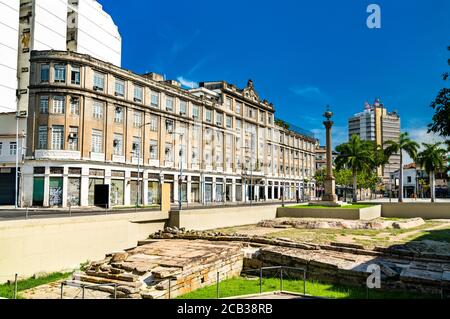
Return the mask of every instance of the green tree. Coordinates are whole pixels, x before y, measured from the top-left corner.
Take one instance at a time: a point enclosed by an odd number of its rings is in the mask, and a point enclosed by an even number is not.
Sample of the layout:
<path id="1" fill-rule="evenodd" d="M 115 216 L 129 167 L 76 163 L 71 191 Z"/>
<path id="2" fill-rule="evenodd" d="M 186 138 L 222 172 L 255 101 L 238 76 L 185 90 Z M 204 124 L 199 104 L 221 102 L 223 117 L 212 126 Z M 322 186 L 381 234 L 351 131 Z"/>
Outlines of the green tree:
<path id="1" fill-rule="evenodd" d="M 344 187 L 344 195 L 345 201 L 347 198 L 347 189 L 352 183 L 352 171 L 348 169 L 341 169 L 339 170 L 335 169 L 334 171 L 334 175 L 336 180 L 336 185 L 339 186 Z"/>
<path id="2" fill-rule="evenodd" d="M 322 170 L 317 170 L 315 174 L 314 178 L 316 182 L 316 186 L 317 188 L 322 187 L 324 187 L 324 183 L 326 174 L 326 169 L 320 169 Z"/>
<path id="3" fill-rule="evenodd" d="M 431 105 L 431 106 L 435 111 L 432 121 L 434 122 L 429 125 L 429 133 L 432 132 L 436 133 L 444 137 L 450 137 L 450 88 L 444 87 L 438 94 L 436 98 Z M 449 81 L 450 77 L 448 72 L 443 74 L 443 79 L 446 83 Z M 448 63 L 450 66 L 450 59 L 448 59 Z M 450 45 L 448 49 L 450 52 Z"/>
<path id="4" fill-rule="evenodd" d="M 435 203 L 435 173 L 445 170 L 446 162 L 447 150 L 441 148 L 442 143 L 431 144 L 423 143 L 425 149 L 419 153 L 416 160 L 418 165 L 424 169 L 428 174 L 430 178 L 431 197 L 431 201 Z"/>
<path id="5" fill-rule="evenodd" d="M 348 143 L 341 144 L 335 148 L 339 154 L 336 159 L 336 167 L 338 170 L 343 168 L 347 168 L 352 171 L 353 183 L 353 202 L 356 203 L 357 201 L 357 179 L 358 173 L 368 170 L 372 169 L 374 165 L 372 144 L 361 140 L 359 136 L 353 135 Z"/>
<path id="6" fill-rule="evenodd" d="M 400 154 L 400 160 L 399 189 L 399 202 L 403 202 L 403 152 L 405 152 L 414 160 L 416 159 L 418 148 L 419 150 L 419 144 L 409 138 L 409 133 L 405 132 L 400 135 L 399 141 L 388 141 L 384 144 L 388 147 L 386 147 L 386 153 L 389 157 L 394 154 Z"/>

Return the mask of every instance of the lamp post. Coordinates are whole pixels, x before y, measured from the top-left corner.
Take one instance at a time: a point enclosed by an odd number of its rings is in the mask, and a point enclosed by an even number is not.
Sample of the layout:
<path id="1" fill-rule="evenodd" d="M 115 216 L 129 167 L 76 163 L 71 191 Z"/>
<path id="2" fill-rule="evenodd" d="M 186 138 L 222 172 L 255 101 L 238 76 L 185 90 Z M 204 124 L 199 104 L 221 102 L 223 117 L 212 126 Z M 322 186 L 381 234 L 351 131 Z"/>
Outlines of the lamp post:
<path id="1" fill-rule="evenodd" d="M 141 178 L 140 170 L 141 166 L 140 164 L 142 143 L 142 128 L 146 126 L 152 124 L 150 123 L 145 123 L 139 126 L 139 136 L 138 155 L 138 162 L 137 166 L 138 174 L 138 190 L 137 194 L 136 207 L 139 207 L 140 198 L 141 188 Z"/>
<path id="2" fill-rule="evenodd" d="M 180 163 L 180 173 L 178 181 L 179 185 L 178 195 L 179 203 L 179 211 L 183 210 L 182 209 L 182 188 L 183 168 L 183 148 L 182 150 L 183 145 L 184 133 L 172 132 L 171 133 L 171 134 L 180 136 L 180 149 L 179 153 Z"/>
<path id="3" fill-rule="evenodd" d="M 18 199 L 19 191 L 19 148 L 20 150 L 20 155 L 23 155 L 23 145 L 19 146 L 19 119 L 23 119 L 27 118 L 27 113 L 23 111 L 19 112 L 16 112 L 16 154 L 15 183 L 15 208 L 17 209 L 19 206 L 19 197 Z"/>

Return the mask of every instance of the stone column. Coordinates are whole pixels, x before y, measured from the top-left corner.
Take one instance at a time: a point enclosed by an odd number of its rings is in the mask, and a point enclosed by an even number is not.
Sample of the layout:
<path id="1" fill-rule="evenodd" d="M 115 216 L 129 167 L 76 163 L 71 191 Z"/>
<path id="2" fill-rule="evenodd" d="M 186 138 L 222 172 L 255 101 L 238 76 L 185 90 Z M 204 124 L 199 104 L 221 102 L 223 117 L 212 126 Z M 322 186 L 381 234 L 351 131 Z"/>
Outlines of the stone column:
<path id="1" fill-rule="evenodd" d="M 326 155 L 327 163 L 327 175 L 324 182 L 325 189 L 325 193 L 323 197 L 323 201 L 337 203 L 337 197 L 335 191 L 335 179 L 333 175 L 332 154 L 332 127 L 334 123 L 331 119 L 334 114 L 328 110 L 324 115 L 326 119 L 324 123 L 326 130 L 326 147 L 327 151 Z"/>
<path id="2" fill-rule="evenodd" d="M 187 177 L 187 195 L 186 193 L 187 198 L 187 202 L 188 204 L 192 203 L 191 199 L 192 193 L 192 177 L 193 176 L 189 175 Z"/>

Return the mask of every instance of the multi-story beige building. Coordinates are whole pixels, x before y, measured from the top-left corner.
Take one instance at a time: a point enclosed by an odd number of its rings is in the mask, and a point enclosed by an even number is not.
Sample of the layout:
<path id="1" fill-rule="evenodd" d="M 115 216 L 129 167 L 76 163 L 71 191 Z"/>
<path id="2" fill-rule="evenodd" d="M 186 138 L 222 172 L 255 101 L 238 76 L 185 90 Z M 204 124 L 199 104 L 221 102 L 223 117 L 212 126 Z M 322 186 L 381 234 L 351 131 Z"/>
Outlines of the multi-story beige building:
<path id="1" fill-rule="evenodd" d="M 314 194 L 315 152 L 316 138 L 280 127 L 275 124 L 273 104 L 260 99 L 251 80 L 246 88 L 240 89 L 225 82 L 201 83 L 199 89 L 185 90 L 177 81 L 165 81 L 162 76 L 152 73 L 142 76 L 82 54 L 62 51 L 33 51 L 31 56 L 27 153 L 22 169 L 20 196 L 22 206 L 93 206 L 95 202 L 97 185 L 109 185 L 110 202 L 111 206 L 146 205 L 159 203 L 160 183 L 171 183 L 172 202 L 177 202 L 180 194 L 183 203 L 244 202 L 248 201 L 279 200 L 284 192 L 286 199 L 293 200 Z"/>
<path id="2" fill-rule="evenodd" d="M 379 99 L 376 99 L 372 106 L 366 102 L 364 112 L 356 114 L 348 120 L 349 134 L 349 140 L 352 135 L 358 135 L 363 140 L 373 141 L 378 145 L 384 145 L 388 140 L 398 141 L 400 137 L 400 132 L 401 124 L 400 117 L 397 112 L 388 112 L 384 105 L 380 101 Z M 377 170 L 380 177 L 383 177 L 385 185 L 388 185 L 389 179 L 389 175 L 396 170 L 400 162 L 400 157 L 397 153 L 390 157 L 389 162 L 384 168 L 384 172 L 381 167 Z"/>

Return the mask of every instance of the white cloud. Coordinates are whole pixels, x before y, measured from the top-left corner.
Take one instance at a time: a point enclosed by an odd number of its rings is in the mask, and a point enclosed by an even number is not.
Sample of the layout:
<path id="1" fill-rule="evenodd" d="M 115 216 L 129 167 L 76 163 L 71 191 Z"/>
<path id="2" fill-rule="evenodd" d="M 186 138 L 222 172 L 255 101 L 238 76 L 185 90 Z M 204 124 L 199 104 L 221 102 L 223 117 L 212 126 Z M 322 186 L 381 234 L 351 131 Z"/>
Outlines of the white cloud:
<path id="1" fill-rule="evenodd" d="M 320 95 L 322 94 L 319 88 L 314 86 L 308 86 L 304 87 L 292 87 L 290 90 L 297 95 L 305 97 L 308 97 Z"/>
<path id="2" fill-rule="evenodd" d="M 433 144 L 440 142 L 444 142 L 445 140 L 444 138 L 436 134 L 432 133 L 428 133 L 428 128 L 426 127 L 415 127 L 413 128 L 407 128 L 402 131 L 404 131 L 409 133 L 409 137 L 420 145 L 421 149 L 423 149 L 423 147 L 422 143 Z M 414 162 L 408 154 L 405 153 L 403 154 L 404 158 L 403 160 L 404 164 L 408 164 Z"/>
<path id="3" fill-rule="evenodd" d="M 181 76 L 178 76 L 177 79 L 182 85 L 188 88 L 196 88 L 200 85 L 197 82 L 187 79 Z"/>

